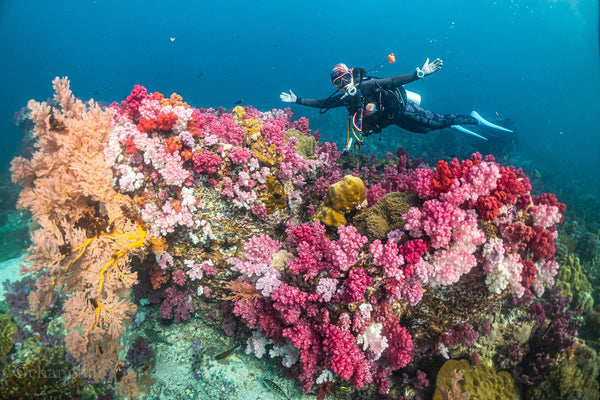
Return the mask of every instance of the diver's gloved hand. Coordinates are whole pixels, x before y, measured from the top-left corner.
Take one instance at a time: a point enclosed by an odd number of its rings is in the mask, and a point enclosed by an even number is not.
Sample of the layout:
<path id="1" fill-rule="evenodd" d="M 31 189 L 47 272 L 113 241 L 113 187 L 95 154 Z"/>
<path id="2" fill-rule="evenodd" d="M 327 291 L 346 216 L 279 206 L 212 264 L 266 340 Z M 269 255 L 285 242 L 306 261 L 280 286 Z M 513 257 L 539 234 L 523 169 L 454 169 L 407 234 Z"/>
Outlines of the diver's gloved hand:
<path id="1" fill-rule="evenodd" d="M 290 103 L 295 103 L 297 99 L 297 96 L 292 92 L 294 91 L 290 90 L 290 93 L 282 92 L 280 95 L 280 97 L 283 102 Z"/>
<path id="2" fill-rule="evenodd" d="M 429 62 L 429 58 L 427 58 L 425 62 L 421 68 L 417 68 L 417 74 L 419 78 L 429 75 L 440 70 L 443 65 L 443 61 L 439 58 L 435 59 L 432 63 Z"/>

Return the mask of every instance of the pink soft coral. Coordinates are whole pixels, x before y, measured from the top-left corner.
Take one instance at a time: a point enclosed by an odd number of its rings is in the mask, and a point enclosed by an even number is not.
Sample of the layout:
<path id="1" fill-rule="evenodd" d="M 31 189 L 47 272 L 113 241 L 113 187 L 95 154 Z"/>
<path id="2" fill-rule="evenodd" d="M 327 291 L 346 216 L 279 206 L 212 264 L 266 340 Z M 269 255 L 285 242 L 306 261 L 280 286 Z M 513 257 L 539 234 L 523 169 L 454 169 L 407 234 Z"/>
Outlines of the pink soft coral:
<path id="1" fill-rule="evenodd" d="M 335 278 L 339 277 L 341 271 L 345 271 L 355 264 L 358 258 L 360 248 L 366 243 L 367 238 L 357 233 L 353 226 L 342 226 L 338 227 L 339 240 L 333 241 L 325 237 L 325 226 L 319 222 L 314 222 L 308 225 L 301 225 L 291 228 L 292 236 L 298 250 L 298 257 L 288 263 L 290 270 L 296 274 L 304 273 L 304 280 L 314 278 L 320 271 L 329 271 L 330 275 Z"/>
<path id="2" fill-rule="evenodd" d="M 335 325 L 329 325 L 324 329 L 323 336 L 323 347 L 330 360 L 330 368 L 333 372 L 338 374 L 344 379 L 351 380 L 356 387 L 360 388 L 366 384 L 372 382 L 372 377 L 370 371 L 370 364 L 366 359 L 363 352 L 357 347 L 356 338 L 348 331 L 343 331 Z"/>
<path id="3" fill-rule="evenodd" d="M 434 248 L 444 248 L 449 245 L 451 238 L 452 230 L 467 216 L 465 211 L 450 203 L 440 201 L 435 199 L 425 201 L 421 210 L 415 207 L 411 208 L 403 217 L 406 220 L 405 229 L 409 230 L 411 234 L 416 237 L 420 237 L 423 232 L 427 234 L 431 240 L 431 246 Z"/>

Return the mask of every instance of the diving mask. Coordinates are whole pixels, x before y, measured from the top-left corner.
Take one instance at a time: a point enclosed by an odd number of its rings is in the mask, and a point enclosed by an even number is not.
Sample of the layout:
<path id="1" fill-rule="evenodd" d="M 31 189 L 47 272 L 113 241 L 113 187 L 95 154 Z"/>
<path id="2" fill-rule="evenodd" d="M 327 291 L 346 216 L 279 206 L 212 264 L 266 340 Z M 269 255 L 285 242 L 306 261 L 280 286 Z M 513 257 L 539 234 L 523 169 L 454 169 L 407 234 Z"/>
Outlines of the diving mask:
<path id="1" fill-rule="evenodd" d="M 351 71 L 345 70 L 338 70 L 340 71 L 335 71 L 333 72 L 331 77 L 332 79 L 332 83 L 336 88 L 341 90 L 343 88 L 352 83 L 352 75 Z"/>

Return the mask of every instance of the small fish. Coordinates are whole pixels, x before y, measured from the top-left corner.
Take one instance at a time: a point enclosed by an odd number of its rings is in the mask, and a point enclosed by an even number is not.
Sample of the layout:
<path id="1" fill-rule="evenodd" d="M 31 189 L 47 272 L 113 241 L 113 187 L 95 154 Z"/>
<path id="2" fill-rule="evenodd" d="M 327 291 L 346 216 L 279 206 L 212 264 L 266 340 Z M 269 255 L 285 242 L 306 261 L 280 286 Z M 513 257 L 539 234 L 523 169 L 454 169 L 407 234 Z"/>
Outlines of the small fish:
<path id="1" fill-rule="evenodd" d="M 241 100 L 236 101 L 234 104 L 238 105 L 242 103 L 243 101 L 243 99 L 239 99 Z"/>
<path id="2" fill-rule="evenodd" d="M 175 41 L 175 37 L 170 37 L 170 41 L 173 42 Z"/>
<path id="3" fill-rule="evenodd" d="M 223 352 L 215 356 L 216 361 L 217 360 L 221 360 L 225 359 L 233 353 L 239 346 L 240 345 L 236 345 L 230 349 Z"/>
<path id="4" fill-rule="evenodd" d="M 338 387 L 341 388 L 339 389 L 346 392 L 350 392 L 353 390 L 349 387 L 343 386 Z"/>
<path id="5" fill-rule="evenodd" d="M 263 377 L 262 381 L 265 386 L 274 393 L 285 398 L 289 398 L 288 397 L 284 390 L 277 384 L 272 380 L 264 378 Z"/>
<path id="6" fill-rule="evenodd" d="M 201 72 L 198 74 L 198 78 L 200 78 L 206 73 L 202 72 Z"/>

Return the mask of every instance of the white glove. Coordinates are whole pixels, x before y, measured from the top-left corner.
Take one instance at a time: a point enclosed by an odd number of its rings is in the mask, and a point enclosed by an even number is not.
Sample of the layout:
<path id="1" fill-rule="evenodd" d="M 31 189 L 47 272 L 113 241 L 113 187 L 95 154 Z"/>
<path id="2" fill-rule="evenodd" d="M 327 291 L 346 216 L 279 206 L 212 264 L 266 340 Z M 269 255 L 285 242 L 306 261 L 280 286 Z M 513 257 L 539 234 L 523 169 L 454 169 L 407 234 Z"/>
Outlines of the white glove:
<path id="1" fill-rule="evenodd" d="M 282 92 L 280 95 L 280 97 L 283 102 L 290 103 L 295 103 L 297 99 L 297 96 L 292 92 L 294 91 L 290 90 L 290 93 Z"/>
<path id="2" fill-rule="evenodd" d="M 429 63 L 429 58 L 427 58 L 425 62 L 421 68 L 417 70 L 419 77 L 422 77 L 429 75 L 440 70 L 443 64 L 442 60 L 438 58 L 436 59 L 431 63 Z M 419 70 L 422 71 L 422 76 L 419 72 Z"/>

